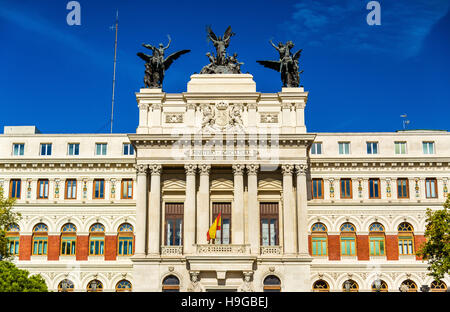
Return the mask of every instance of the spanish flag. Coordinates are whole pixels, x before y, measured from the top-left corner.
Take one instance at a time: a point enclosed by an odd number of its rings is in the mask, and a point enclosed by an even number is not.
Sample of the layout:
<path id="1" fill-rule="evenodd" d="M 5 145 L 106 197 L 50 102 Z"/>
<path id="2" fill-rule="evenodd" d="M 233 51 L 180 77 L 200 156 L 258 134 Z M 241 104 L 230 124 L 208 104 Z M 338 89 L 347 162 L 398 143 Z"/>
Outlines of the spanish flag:
<path id="1" fill-rule="evenodd" d="M 221 229 L 221 213 L 218 214 L 220 215 L 218 215 L 207 233 L 207 240 L 209 241 L 216 238 L 216 231 Z"/>

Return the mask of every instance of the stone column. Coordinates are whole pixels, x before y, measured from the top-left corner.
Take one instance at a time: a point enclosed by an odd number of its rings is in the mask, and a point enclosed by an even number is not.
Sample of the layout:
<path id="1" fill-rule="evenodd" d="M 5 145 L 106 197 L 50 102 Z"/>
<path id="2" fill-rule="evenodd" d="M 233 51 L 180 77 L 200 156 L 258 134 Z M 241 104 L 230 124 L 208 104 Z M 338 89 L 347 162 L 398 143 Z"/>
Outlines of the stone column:
<path id="1" fill-rule="evenodd" d="M 260 165 L 251 164 L 246 166 L 248 175 L 248 232 L 248 240 L 252 254 L 258 254 L 259 252 L 260 241 L 259 237 L 260 233 L 260 214 L 257 197 L 258 193 L 257 192 L 258 185 L 257 184 L 257 173 Z"/>
<path id="2" fill-rule="evenodd" d="M 308 222 L 307 199 L 307 190 L 306 173 L 308 166 L 305 164 L 299 164 L 294 166 L 296 170 L 297 208 L 297 213 L 298 235 L 298 251 L 299 255 L 304 256 L 309 256 L 308 243 Z"/>
<path id="3" fill-rule="evenodd" d="M 183 235 L 184 233 L 183 241 L 184 249 L 184 253 L 190 254 L 195 252 L 195 232 L 196 218 L 195 214 L 196 180 L 196 175 L 197 165 L 191 164 L 185 165 L 186 175 L 186 189 L 185 194 L 184 217 L 184 222 L 183 226 L 184 228 Z"/>
<path id="4" fill-rule="evenodd" d="M 232 166 L 234 177 L 234 204 L 232 208 L 231 223 L 232 221 L 232 244 L 244 244 L 244 188 L 243 173 L 244 165 L 236 164 Z"/>
<path id="5" fill-rule="evenodd" d="M 197 211 L 197 244 L 207 244 L 207 237 L 206 235 L 210 225 L 209 222 L 209 207 L 210 203 L 209 192 L 209 177 L 211 165 L 202 164 L 198 166 L 200 171 L 200 178 L 199 193 Z"/>
<path id="6" fill-rule="evenodd" d="M 148 126 L 149 128 L 148 117 L 149 106 L 148 104 L 140 103 L 139 105 L 138 103 L 139 111 L 139 125 L 137 131 L 137 133 L 144 133 L 144 134 L 148 133 Z"/>
<path id="7" fill-rule="evenodd" d="M 160 232 L 161 216 L 161 174 L 162 166 L 160 165 L 154 164 L 149 166 L 151 174 L 150 195 L 148 214 L 148 254 L 155 255 L 159 255 L 161 242 L 160 238 L 161 230 Z"/>
<path id="8" fill-rule="evenodd" d="M 292 175 L 294 167 L 293 165 L 282 165 L 281 167 L 283 175 L 283 207 L 284 227 L 283 231 L 284 235 L 284 253 L 290 255 L 294 255 L 296 252 L 296 225 L 295 204 L 292 199 L 293 199 L 293 179 Z"/>
<path id="9" fill-rule="evenodd" d="M 147 201 L 147 179 L 148 165 L 141 165 L 136 165 L 137 177 L 136 207 L 136 219 L 135 256 L 140 257 L 145 256 L 146 252 L 146 223 Z"/>

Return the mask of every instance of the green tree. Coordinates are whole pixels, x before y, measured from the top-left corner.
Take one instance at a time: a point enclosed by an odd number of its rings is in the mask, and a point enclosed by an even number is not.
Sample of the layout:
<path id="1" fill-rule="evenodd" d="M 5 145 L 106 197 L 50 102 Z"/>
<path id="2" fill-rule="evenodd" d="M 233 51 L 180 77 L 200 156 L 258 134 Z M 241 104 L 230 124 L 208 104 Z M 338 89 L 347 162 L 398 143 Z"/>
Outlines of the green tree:
<path id="1" fill-rule="evenodd" d="M 450 264 L 450 215 L 449 211 L 450 207 L 450 194 L 449 194 L 446 201 L 443 206 L 445 208 L 434 211 L 428 208 L 426 213 L 427 217 L 426 222 L 427 222 L 425 236 L 427 241 L 418 252 L 417 254 L 425 260 L 427 260 L 429 265 L 428 270 L 430 271 L 429 275 L 433 276 L 436 281 L 438 281 L 442 279 L 446 273 L 449 274 Z"/>
<path id="2" fill-rule="evenodd" d="M 28 271 L 17 268 L 13 263 L 6 261 L 0 261 L 0 292 L 47 292 L 48 290 L 47 286 L 43 278 L 39 274 L 30 276 Z"/>
<path id="3" fill-rule="evenodd" d="M 7 260 L 11 256 L 9 251 L 8 244 L 8 240 L 6 236 L 6 232 L 8 225 L 18 222 L 21 216 L 20 213 L 13 211 L 13 207 L 16 200 L 9 198 L 4 199 L 4 192 L 2 187 L 0 187 L 0 260 Z"/>

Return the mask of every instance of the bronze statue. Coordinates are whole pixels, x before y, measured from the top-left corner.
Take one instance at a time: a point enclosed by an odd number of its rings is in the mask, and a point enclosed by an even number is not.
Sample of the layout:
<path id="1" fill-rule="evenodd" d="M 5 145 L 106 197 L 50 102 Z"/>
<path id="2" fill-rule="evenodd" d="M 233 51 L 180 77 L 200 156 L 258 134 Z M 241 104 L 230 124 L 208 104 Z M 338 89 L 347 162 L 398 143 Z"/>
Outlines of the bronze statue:
<path id="1" fill-rule="evenodd" d="M 299 87 L 300 82 L 299 80 L 299 76 L 303 71 L 299 71 L 299 59 L 302 49 L 298 50 L 295 54 L 291 54 L 291 50 L 294 46 L 293 42 L 289 41 L 284 44 L 280 42 L 277 47 L 270 39 L 270 43 L 279 53 L 280 61 L 256 61 L 265 67 L 273 69 L 281 73 L 281 79 L 284 87 Z"/>
<path id="2" fill-rule="evenodd" d="M 158 48 L 153 46 L 149 44 L 141 44 L 146 48 L 152 50 L 152 55 L 148 55 L 141 52 L 137 53 L 138 56 L 145 61 L 145 70 L 144 83 L 146 88 L 162 88 L 162 84 L 164 79 L 165 71 L 170 67 L 174 60 L 178 59 L 182 55 L 186 53 L 190 52 L 190 50 L 181 50 L 177 52 L 173 53 L 166 58 L 164 58 L 165 50 L 169 48 L 171 41 L 170 35 L 168 37 L 169 41 L 166 47 L 161 43 L 160 43 Z"/>

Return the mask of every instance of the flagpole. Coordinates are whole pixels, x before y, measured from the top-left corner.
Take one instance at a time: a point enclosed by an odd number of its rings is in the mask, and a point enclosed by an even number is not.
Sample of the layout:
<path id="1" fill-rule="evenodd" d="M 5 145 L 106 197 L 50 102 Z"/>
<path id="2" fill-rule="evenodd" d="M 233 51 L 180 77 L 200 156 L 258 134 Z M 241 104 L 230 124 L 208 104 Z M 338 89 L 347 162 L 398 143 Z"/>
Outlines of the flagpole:
<path id="1" fill-rule="evenodd" d="M 111 116 L 111 121 L 110 119 L 111 124 L 110 131 L 112 134 L 113 130 L 113 122 L 114 104 L 115 86 L 116 66 L 117 46 L 118 23 L 118 9 L 116 12 L 116 16 L 115 35 L 115 40 L 114 59 L 114 63 L 113 78 L 112 97 Z"/>

